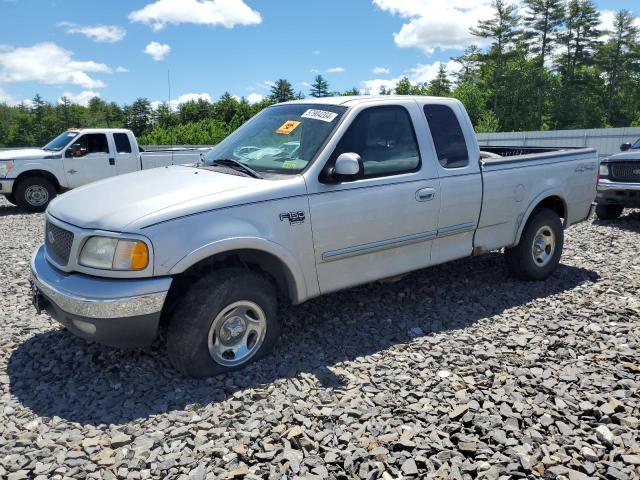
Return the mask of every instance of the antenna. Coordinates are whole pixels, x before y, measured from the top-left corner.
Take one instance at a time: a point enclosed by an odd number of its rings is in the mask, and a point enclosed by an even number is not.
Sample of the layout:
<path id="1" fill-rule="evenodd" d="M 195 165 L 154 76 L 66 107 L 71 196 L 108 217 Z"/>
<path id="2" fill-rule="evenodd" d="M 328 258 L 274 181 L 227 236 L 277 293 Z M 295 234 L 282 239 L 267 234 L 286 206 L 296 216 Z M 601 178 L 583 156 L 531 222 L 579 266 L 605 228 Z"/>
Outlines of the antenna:
<path id="1" fill-rule="evenodd" d="M 170 72 L 169 68 L 167 72 L 168 94 L 168 107 L 169 115 L 171 115 L 171 85 Z M 170 131 L 171 151 L 171 163 L 173 166 L 174 162 L 174 150 L 173 133 L 170 127 Z"/>

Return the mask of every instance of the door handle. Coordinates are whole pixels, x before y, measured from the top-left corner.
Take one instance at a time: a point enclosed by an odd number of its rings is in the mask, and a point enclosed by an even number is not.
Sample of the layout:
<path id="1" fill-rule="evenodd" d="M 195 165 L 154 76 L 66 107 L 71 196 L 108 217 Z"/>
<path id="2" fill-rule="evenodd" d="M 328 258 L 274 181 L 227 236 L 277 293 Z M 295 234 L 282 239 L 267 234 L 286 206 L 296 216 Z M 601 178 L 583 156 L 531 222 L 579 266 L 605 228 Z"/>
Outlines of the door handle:
<path id="1" fill-rule="evenodd" d="M 109 158 L 109 165 L 115 165 L 115 158 Z"/>
<path id="2" fill-rule="evenodd" d="M 72 169 L 66 172 L 72 175 L 78 172 L 76 171 L 78 170 Z"/>
<path id="3" fill-rule="evenodd" d="M 422 202 L 430 201 L 434 199 L 435 198 L 435 194 L 436 192 L 434 188 L 424 188 L 417 191 L 415 196 L 417 201 Z"/>

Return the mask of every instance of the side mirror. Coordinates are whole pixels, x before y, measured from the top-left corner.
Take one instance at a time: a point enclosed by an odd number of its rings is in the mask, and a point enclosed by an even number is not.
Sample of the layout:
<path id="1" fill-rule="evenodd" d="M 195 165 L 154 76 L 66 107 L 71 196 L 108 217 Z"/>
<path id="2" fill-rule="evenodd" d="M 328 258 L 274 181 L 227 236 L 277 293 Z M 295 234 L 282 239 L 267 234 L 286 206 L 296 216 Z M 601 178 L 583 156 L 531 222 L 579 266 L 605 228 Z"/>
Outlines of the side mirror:
<path id="1" fill-rule="evenodd" d="M 620 150 L 624 152 L 625 151 L 627 151 L 631 149 L 631 143 L 630 143 L 626 142 L 628 143 L 624 143 L 620 146 Z"/>
<path id="2" fill-rule="evenodd" d="M 360 156 L 355 153 L 342 153 L 336 159 L 332 174 L 339 181 L 347 181 L 356 179 L 363 171 L 363 164 Z"/>
<path id="3" fill-rule="evenodd" d="M 65 150 L 65 158 L 72 158 L 73 156 L 73 150 L 70 148 L 69 148 Z"/>

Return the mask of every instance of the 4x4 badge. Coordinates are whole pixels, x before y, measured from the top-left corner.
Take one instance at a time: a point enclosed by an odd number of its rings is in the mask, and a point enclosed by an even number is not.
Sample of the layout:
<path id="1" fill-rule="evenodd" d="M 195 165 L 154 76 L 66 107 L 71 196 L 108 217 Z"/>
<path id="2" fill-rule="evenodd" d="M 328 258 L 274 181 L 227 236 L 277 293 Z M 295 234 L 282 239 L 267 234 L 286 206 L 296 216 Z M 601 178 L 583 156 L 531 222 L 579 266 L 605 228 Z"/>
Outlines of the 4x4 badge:
<path id="1" fill-rule="evenodd" d="M 281 222 L 288 219 L 290 224 L 300 224 L 304 223 L 305 219 L 305 211 L 296 211 L 298 212 L 293 212 L 281 213 L 279 216 Z"/>

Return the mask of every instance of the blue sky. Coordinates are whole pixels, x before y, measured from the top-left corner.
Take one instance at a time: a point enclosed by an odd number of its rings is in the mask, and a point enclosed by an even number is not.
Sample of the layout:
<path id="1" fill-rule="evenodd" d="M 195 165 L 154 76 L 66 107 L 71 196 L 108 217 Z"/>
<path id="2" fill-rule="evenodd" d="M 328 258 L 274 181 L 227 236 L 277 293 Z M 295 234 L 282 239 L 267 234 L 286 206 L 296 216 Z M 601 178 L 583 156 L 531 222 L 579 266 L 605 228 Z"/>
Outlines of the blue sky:
<path id="1" fill-rule="evenodd" d="M 269 82 L 285 77 L 306 94 L 315 74 L 322 73 L 328 80 L 332 89 L 343 90 L 353 87 L 377 93 L 379 86 L 391 84 L 404 75 L 415 81 L 430 81 L 440 64 L 461 53 L 461 48 L 469 43 L 468 27 L 487 14 L 490 0 L 335 0 L 286 2 L 262 0 L 109 0 L 0 0 L 0 101 L 15 103 L 39 93 L 52 103 L 65 94 L 79 103 L 84 103 L 93 95 L 120 103 L 129 103 L 138 97 L 146 97 L 153 101 L 165 101 L 167 97 L 167 70 L 171 71 L 172 97 L 173 103 L 200 96 L 216 99 L 225 91 L 255 101 L 268 93 Z M 625 7 L 640 16 L 640 4 L 634 0 L 597 0 L 605 24 L 611 20 L 612 11 Z"/>

